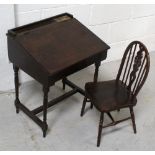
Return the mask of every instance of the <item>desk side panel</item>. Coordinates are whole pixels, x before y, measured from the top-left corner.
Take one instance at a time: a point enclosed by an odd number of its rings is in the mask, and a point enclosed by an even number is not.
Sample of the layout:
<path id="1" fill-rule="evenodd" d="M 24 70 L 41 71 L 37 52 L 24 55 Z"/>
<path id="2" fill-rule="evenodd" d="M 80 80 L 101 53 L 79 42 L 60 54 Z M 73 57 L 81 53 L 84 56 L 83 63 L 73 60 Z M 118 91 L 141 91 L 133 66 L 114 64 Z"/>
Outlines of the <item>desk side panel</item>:
<path id="1" fill-rule="evenodd" d="M 39 63 L 37 63 L 33 57 L 27 53 L 27 51 L 19 44 L 17 40 L 13 37 L 8 36 L 7 38 L 8 46 L 8 52 L 9 60 L 15 65 L 21 69 L 26 73 L 35 79 L 42 84 L 46 84 L 48 81 L 48 74 Z"/>

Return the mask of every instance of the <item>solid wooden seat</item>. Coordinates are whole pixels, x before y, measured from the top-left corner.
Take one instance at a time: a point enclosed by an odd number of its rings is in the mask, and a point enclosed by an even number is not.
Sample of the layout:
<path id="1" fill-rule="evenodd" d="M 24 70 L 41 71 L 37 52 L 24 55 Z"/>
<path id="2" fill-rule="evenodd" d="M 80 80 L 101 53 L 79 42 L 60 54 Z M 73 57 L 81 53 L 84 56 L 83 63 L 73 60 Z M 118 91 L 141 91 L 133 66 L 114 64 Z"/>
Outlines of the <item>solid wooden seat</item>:
<path id="1" fill-rule="evenodd" d="M 134 133 L 136 133 L 136 129 L 135 118 L 133 108 L 136 105 L 137 101 L 136 97 L 143 85 L 147 78 L 150 66 L 150 60 L 148 51 L 144 44 L 138 41 L 132 41 L 126 49 L 124 54 L 122 60 L 116 79 L 116 80 L 107 81 L 103 82 L 96 82 L 98 81 L 86 83 L 85 88 L 86 93 L 84 98 L 82 107 L 81 112 L 81 116 L 83 116 L 85 108 L 86 102 L 90 101 L 91 105 L 91 108 L 93 108 L 93 105 L 101 112 L 98 133 L 97 146 L 100 146 L 101 137 L 102 129 L 103 128 L 114 125 L 132 118 L 132 121 Z M 115 121 L 110 113 L 111 111 L 118 110 L 118 111 L 122 108 L 129 108 L 131 116 L 123 119 L 121 120 Z M 112 122 L 113 123 L 103 126 L 104 114 L 105 113 L 107 113 L 110 118 L 111 118 Z"/>
<path id="2" fill-rule="evenodd" d="M 85 88 L 86 92 L 86 96 L 88 96 L 91 100 L 94 106 L 101 112 L 107 112 L 115 110 L 119 108 L 119 109 L 125 107 L 133 105 L 131 106 L 134 106 L 135 105 L 137 101 L 135 97 L 134 100 L 130 101 L 129 99 L 130 93 L 125 85 L 121 83 L 121 81 L 120 80 L 118 84 L 116 84 L 116 80 L 113 80 L 109 81 L 95 83 L 93 82 L 86 83 Z"/>

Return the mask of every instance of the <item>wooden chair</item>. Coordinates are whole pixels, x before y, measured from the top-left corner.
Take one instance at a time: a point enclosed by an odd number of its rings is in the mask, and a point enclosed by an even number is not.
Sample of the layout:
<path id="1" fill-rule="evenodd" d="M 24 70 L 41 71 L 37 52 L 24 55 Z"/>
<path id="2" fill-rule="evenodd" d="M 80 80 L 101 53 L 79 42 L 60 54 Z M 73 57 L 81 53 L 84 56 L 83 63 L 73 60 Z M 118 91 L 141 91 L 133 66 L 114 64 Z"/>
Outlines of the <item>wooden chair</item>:
<path id="1" fill-rule="evenodd" d="M 148 75 L 149 70 L 150 66 L 150 60 L 148 51 L 144 44 L 138 41 L 132 41 L 128 46 L 125 51 L 119 70 L 117 75 L 116 80 L 107 81 L 103 82 L 92 82 L 86 83 L 85 87 L 86 95 L 84 99 L 81 111 L 81 116 L 83 116 L 85 107 L 87 101 L 91 103 L 91 107 L 92 109 L 93 105 L 101 112 L 99 125 L 97 142 L 97 146 L 100 146 L 100 142 L 101 138 L 102 128 L 115 125 L 123 121 L 130 119 L 132 120 L 133 127 L 134 133 L 136 133 L 136 129 L 135 118 L 133 108 L 136 104 L 137 103 L 137 99 L 136 97 L 143 85 Z M 111 115 L 110 112 L 115 110 L 119 110 L 122 108 L 129 108 L 130 110 L 131 117 L 126 118 L 118 121 L 115 121 Z M 108 114 L 112 121 L 110 124 L 103 126 L 104 114 L 104 112 Z"/>

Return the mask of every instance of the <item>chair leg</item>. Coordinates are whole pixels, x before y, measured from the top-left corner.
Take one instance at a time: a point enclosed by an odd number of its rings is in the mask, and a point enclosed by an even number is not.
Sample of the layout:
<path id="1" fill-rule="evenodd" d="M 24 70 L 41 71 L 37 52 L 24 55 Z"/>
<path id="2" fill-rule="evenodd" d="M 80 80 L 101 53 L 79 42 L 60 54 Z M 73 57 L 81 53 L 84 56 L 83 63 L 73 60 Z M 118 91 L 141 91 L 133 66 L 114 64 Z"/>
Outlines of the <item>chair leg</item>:
<path id="1" fill-rule="evenodd" d="M 133 107 L 130 107 L 130 112 L 133 126 L 134 133 L 138 132 L 136 130 L 135 118 L 134 114 Z"/>
<path id="2" fill-rule="evenodd" d="M 88 98 L 84 97 L 83 103 L 81 111 L 81 118 L 83 116 L 84 112 L 87 99 Z"/>
<path id="3" fill-rule="evenodd" d="M 101 112 L 99 125 L 98 132 L 97 145 L 98 148 L 100 145 L 101 138 L 102 130 L 103 126 L 104 114 L 105 113 Z"/>

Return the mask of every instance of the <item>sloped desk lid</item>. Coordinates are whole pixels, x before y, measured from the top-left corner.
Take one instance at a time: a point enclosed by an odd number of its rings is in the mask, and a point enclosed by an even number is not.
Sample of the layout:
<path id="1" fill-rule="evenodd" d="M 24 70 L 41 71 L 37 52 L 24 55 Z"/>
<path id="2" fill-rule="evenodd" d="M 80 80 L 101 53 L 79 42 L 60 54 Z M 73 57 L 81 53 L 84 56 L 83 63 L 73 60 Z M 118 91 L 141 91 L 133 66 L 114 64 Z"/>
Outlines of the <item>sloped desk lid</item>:
<path id="1" fill-rule="evenodd" d="M 22 46 L 38 63 L 42 65 L 47 72 L 51 75 L 60 71 L 79 62 L 96 54 L 100 52 L 106 51 L 110 47 L 105 43 L 88 29 L 76 19 L 70 15 L 66 13 L 58 16 L 41 21 L 18 28 L 13 29 L 9 30 L 8 34 L 13 35 L 16 39 Z"/>

